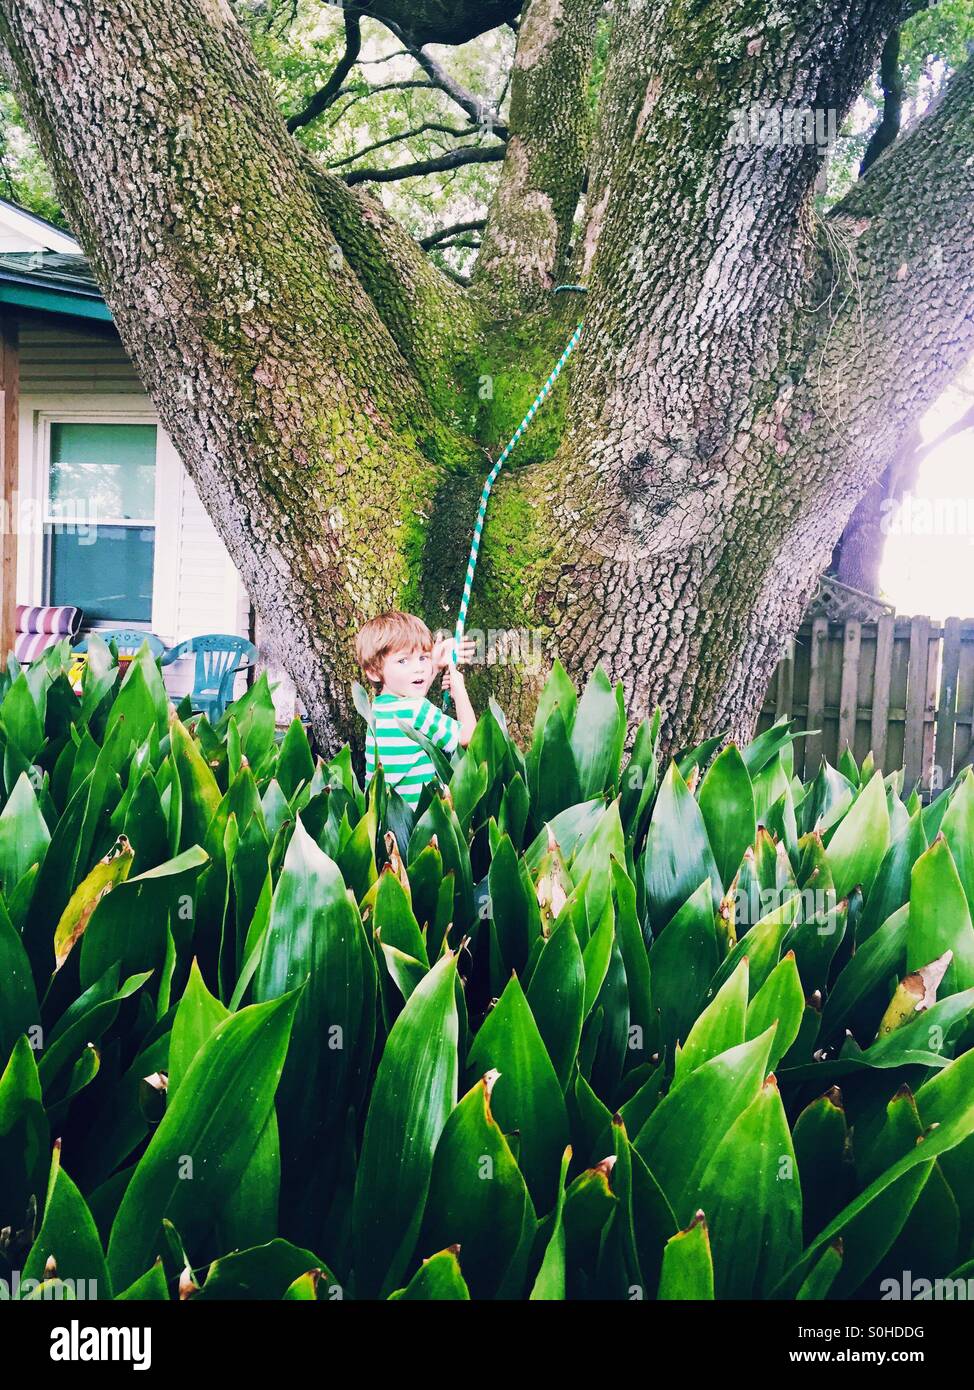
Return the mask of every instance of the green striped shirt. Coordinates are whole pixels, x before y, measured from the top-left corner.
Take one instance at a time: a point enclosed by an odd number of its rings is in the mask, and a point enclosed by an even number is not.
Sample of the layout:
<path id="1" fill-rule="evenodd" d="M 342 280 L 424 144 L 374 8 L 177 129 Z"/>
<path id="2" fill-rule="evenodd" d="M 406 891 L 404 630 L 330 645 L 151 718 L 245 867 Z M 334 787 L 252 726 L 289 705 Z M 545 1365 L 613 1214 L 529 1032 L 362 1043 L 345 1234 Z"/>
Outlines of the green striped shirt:
<path id="1" fill-rule="evenodd" d="M 424 697 L 403 697 L 383 692 L 374 698 L 372 706 L 376 737 L 369 728 L 366 739 L 366 785 L 372 779 L 378 761 L 383 768 L 388 784 L 394 786 L 407 805 L 415 810 L 423 786 L 436 776 L 435 768 L 427 752 L 399 727 L 398 720 L 413 726 L 426 736 L 429 741 L 449 754 L 459 746 L 460 723 L 445 714 Z"/>

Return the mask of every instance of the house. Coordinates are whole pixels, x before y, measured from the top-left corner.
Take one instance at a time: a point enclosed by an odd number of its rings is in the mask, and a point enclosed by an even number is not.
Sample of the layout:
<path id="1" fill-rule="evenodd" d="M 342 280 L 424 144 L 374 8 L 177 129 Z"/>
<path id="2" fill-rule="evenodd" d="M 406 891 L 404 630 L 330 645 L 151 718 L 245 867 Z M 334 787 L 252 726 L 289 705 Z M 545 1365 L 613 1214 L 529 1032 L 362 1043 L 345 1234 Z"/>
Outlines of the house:
<path id="1" fill-rule="evenodd" d="M 237 634 L 261 644 L 253 609 L 241 579 L 136 374 L 78 242 L 51 223 L 0 198 L 0 389 L 2 393 L 2 492 L 4 652 L 11 645 L 14 605 L 73 605 L 84 610 L 84 629 L 126 626 L 153 631 L 169 646 L 188 637 L 213 632 Z M 288 722 L 295 712 L 294 688 L 282 670 L 269 668 L 280 722 Z M 166 685 L 176 699 L 192 686 L 192 658 L 165 667 Z"/>

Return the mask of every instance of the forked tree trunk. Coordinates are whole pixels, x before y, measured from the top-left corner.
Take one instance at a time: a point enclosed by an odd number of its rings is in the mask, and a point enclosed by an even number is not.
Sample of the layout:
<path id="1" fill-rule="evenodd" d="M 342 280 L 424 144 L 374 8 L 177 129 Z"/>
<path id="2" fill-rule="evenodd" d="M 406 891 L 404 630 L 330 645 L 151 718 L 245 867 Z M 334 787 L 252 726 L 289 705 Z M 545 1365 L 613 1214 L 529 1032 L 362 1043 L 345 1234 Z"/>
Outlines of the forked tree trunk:
<path id="1" fill-rule="evenodd" d="M 812 212 L 820 155 L 800 138 L 755 139 L 749 111 L 832 111 L 840 121 L 907 5 L 893 0 L 837 0 L 784 15 L 780 6 L 619 2 L 592 152 L 582 261 L 589 284 L 583 341 L 560 403 L 568 418 L 557 453 L 502 475 L 491 504 L 469 624 L 518 636 L 581 676 L 599 662 L 624 683 L 632 717 L 663 703 L 670 748 L 720 730 L 749 734 L 774 665 L 851 511 L 908 428 L 974 347 L 974 71 L 959 73 L 938 109 L 890 151 L 824 224 Z M 555 178 L 544 151 L 581 149 L 584 118 L 558 129 L 580 100 L 593 10 L 581 0 L 532 0 L 522 17 L 516 80 L 525 117 L 503 167 L 477 286 L 466 296 L 431 269 L 410 240 L 372 200 L 311 169 L 286 130 L 248 44 L 223 0 L 0 0 L 0 38 L 8 46 L 17 90 L 136 366 L 233 558 L 326 747 L 355 730 L 348 696 L 354 627 L 392 601 L 421 610 L 431 625 L 452 624 L 481 480 L 508 424 L 493 417 L 491 438 L 470 437 L 498 333 L 492 314 L 508 315 L 509 363 L 540 385 L 578 306 L 543 299 L 565 244 L 582 167 L 572 154 L 567 182 Z M 517 660 L 489 668 L 489 681 L 523 733 L 542 673 Z M 541 249 L 512 245 L 510 265 L 497 252 L 512 226 L 507 211 L 549 200 L 556 230 Z"/>

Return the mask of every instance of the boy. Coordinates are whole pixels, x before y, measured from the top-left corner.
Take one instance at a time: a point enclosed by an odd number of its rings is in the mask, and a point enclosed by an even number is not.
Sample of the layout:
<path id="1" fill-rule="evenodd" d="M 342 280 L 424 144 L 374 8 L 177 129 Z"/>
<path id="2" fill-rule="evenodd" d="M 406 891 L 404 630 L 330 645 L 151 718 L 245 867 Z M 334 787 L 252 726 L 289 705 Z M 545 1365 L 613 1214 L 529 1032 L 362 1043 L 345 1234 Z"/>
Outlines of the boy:
<path id="1" fill-rule="evenodd" d="M 416 616 L 392 609 L 367 622 L 356 636 L 357 659 L 373 688 L 374 738 L 370 728 L 366 740 L 366 783 L 372 779 L 377 761 L 382 765 L 387 781 L 414 811 L 424 785 L 435 778 L 435 768 L 427 752 L 399 727 L 398 720 L 411 724 L 448 754 L 470 742 L 477 721 L 458 667 L 450 664 L 451 638 L 439 638 L 435 644 L 427 626 Z M 425 697 L 437 672 L 444 670 L 443 686 L 451 691 L 459 719 L 448 717 Z M 473 641 L 465 640 L 461 645 L 457 660 L 469 660 L 475 650 Z"/>

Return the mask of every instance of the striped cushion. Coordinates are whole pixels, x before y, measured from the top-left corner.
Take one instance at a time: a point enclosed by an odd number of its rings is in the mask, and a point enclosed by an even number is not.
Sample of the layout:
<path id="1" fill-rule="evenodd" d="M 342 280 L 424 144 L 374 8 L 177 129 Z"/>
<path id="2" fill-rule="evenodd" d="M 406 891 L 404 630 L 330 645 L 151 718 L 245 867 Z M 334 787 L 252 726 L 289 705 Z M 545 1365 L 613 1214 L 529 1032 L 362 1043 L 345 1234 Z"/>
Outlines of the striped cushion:
<path id="1" fill-rule="evenodd" d="M 15 654 L 18 661 L 22 663 L 30 663 L 38 657 L 47 649 L 63 639 L 63 635 L 38 632 L 17 632 L 15 640 Z"/>
<path id="2" fill-rule="evenodd" d="M 16 616 L 16 627 L 19 634 L 42 634 L 59 636 L 76 635 L 81 623 L 82 612 L 79 608 L 72 606 L 43 606 L 17 605 Z M 47 642 L 37 650 L 42 650 L 53 643 Z"/>

